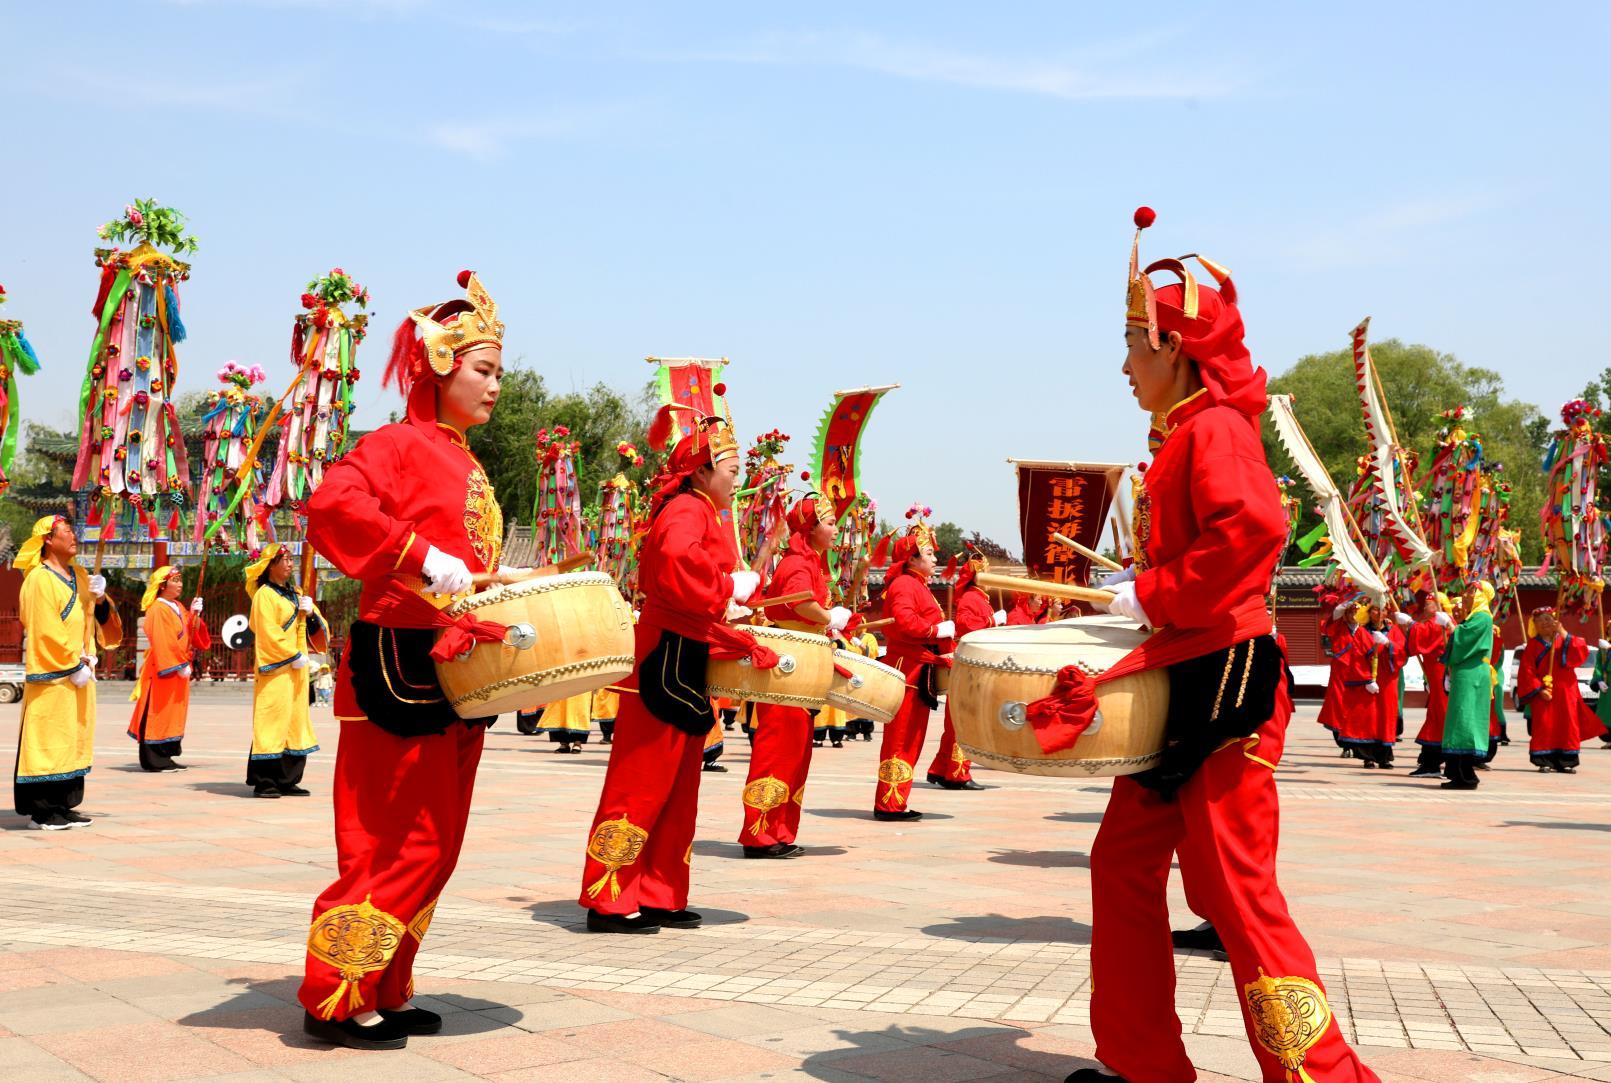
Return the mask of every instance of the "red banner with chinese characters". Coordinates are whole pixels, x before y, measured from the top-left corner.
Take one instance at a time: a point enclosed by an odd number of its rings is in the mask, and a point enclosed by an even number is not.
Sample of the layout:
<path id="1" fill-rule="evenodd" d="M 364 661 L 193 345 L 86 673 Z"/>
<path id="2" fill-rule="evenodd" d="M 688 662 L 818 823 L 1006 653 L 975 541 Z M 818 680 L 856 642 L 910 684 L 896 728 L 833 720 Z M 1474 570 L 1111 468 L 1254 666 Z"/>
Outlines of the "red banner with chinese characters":
<path id="1" fill-rule="evenodd" d="M 1017 470 L 1019 514 L 1025 564 L 1033 577 L 1054 582 L 1089 585 L 1090 560 L 1054 539 L 1058 532 L 1099 553 L 1103 548 L 1103 535 L 1114 492 L 1126 468 L 1122 465 L 1012 460 Z"/>

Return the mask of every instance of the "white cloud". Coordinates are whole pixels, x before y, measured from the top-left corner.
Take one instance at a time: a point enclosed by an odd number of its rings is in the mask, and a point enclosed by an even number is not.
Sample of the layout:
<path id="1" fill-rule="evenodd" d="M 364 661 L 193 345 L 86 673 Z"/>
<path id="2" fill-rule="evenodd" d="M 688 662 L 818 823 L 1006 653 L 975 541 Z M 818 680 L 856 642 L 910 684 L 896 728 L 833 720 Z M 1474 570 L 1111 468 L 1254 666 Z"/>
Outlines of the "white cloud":
<path id="1" fill-rule="evenodd" d="M 771 65 L 834 66 L 879 73 L 905 79 L 1081 101 L 1108 99 L 1174 99 L 1224 96 L 1236 89 L 1237 80 L 1205 70 L 1187 78 L 1170 73 L 1160 64 L 1135 72 L 1126 61 L 1147 46 L 1147 41 L 1136 39 L 1090 43 L 1073 56 L 1053 60 L 992 55 L 924 44 L 894 41 L 875 34 L 796 33 L 766 35 L 732 48 L 659 55 L 656 60 Z"/>
<path id="2" fill-rule="evenodd" d="M 1499 191 L 1474 191 L 1400 200 L 1352 218 L 1324 222 L 1300 231 L 1285 230 L 1283 259 L 1306 271 L 1324 271 L 1360 268 L 1398 262 L 1415 254 L 1429 231 L 1469 219 L 1500 206 L 1507 198 Z"/>
<path id="3" fill-rule="evenodd" d="M 515 144 L 536 140 L 562 139 L 593 134 L 625 114 L 630 109 L 626 103 L 551 106 L 520 116 L 507 115 L 488 119 L 441 121 L 428 126 L 424 134 L 427 141 L 443 149 L 485 161 L 503 157 Z"/>

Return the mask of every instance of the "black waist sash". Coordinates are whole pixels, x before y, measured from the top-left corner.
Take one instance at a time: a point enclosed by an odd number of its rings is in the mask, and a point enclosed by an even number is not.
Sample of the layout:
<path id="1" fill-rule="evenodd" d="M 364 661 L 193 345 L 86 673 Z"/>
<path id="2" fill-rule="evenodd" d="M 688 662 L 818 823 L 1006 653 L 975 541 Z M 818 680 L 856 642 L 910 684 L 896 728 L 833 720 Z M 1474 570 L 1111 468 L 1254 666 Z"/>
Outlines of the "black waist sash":
<path id="1" fill-rule="evenodd" d="M 437 634 L 431 629 L 386 628 L 360 619 L 351 625 L 347 649 L 347 663 L 357 704 L 370 721 L 395 736 L 407 738 L 444 733 L 455 722 L 491 725 L 497 716 L 465 720 L 460 718 L 449 704 L 436 675 L 435 662 L 429 655 Z"/>
<path id="2" fill-rule="evenodd" d="M 715 715 L 709 697 L 706 671 L 710 652 L 709 644 L 663 629 L 659 643 L 638 663 L 638 690 L 645 708 L 658 719 L 693 736 L 705 737 L 716 723 Z"/>

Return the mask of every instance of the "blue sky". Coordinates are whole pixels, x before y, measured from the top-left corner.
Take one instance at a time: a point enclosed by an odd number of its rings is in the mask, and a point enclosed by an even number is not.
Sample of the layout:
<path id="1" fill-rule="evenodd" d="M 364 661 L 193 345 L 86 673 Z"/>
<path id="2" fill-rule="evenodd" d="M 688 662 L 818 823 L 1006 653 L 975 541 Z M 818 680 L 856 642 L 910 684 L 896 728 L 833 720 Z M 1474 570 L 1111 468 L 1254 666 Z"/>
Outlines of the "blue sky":
<path id="1" fill-rule="evenodd" d="M 94 227 L 140 195 L 183 209 L 202 243 L 185 301 L 180 390 L 205 389 L 224 360 L 261 363 L 283 385 L 291 314 L 305 280 L 338 264 L 372 288 L 376 323 L 388 332 L 407 307 L 451 297 L 456 270 L 474 266 L 503 306 L 510 350 L 559 388 L 641 383 L 647 354 L 728 356 L 734 417 L 746 434 L 781 426 L 803 447 L 833 388 L 896 381 L 866 443 L 865 481 L 888 509 L 923 499 L 942 517 L 1009 539 L 1016 531 L 1009 456 L 1124 461 L 1144 455 L 1145 424 L 1118 373 L 1130 212 L 1144 202 L 1160 212 L 1143 255 L 1204 251 L 1235 271 L 1255 359 L 1277 373 L 1305 353 L 1338 348 L 1366 313 L 1377 335 L 1427 343 L 1503 373 L 1511 393 L 1551 410 L 1607 362 L 1577 310 L 1603 311 L 1607 90 L 1583 48 L 1611 31 L 1606 5 L 1101 5 L 1087 4 L 541 5 L 410 0 L 155 2 L 138 5 L 0 3 L 8 167 L 0 177 L 0 278 L 47 367 L 22 388 L 25 417 L 68 421 L 92 332 Z M 365 378 L 358 424 L 374 424 L 395 401 Z M 386 335 L 375 336 L 359 361 L 378 378 Z"/>

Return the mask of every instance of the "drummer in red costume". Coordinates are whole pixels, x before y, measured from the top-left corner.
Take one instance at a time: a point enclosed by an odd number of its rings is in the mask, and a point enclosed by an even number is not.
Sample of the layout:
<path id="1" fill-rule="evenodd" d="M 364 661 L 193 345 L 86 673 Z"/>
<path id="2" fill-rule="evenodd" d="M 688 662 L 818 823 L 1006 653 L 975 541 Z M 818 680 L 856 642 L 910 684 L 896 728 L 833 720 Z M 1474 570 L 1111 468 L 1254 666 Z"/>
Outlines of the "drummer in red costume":
<path id="1" fill-rule="evenodd" d="M 1223 938 L 1250 1042 L 1266 1083 L 1339 1083 L 1378 1079 L 1349 1048 L 1332 1016 L 1311 952 L 1288 912 L 1275 878 L 1278 805 L 1274 777 L 1291 711 L 1281 652 L 1264 602 L 1287 527 L 1278 489 L 1259 441 L 1258 418 L 1266 406 L 1266 373 L 1251 364 L 1228 270 L 1197 256 L 1220 289 L 1200 284 L 1179 259 L 1137 268 L 1138 237 L 1154 215 L 1143 207 L 1131 259 L 1124 372 L 1142 409 L 1161 414 L 1162 441 L 1138 499 L 1134 579 L 1103 584 L 1117 590 L 1109 610 L 1159 630 L 1146 647 L 1158 658 L 1184 658 L 1170 665 L 1169 739 L 1160 765 L 1143 774 L 1117 778 L 1092 851 L 1092 1027 L 1102 1068 L 1080 1068 L 1070 1081 L 1122 1078 L 1139 1083 L 1186 1083 L 1196 1079 L 1174 1007 L 1175 967 L 1170 943 L 1166 882 L 1175 852 L 1190 895 Z M 1149 276 L 1164 269 L 1182 280 L 1155 290 Z"/>
<path id="2" fill-rule="evenodd" d="M 409 1036 L 440 1031 L 440 1015 L 412 1006 L 414 959 L 460 852 L 488 718 L 464 722 L 452 711 L 438 683 L 431 653 L 444 606 L 472 588 L 472 573 L 499 573 L 503 519 L 487 476 L 466 442 L 465 431 L 488 420 L 498 399 L 504 329 L 495 304 L 473 273 L 460 273 L 468 298 L 414 310 L 398 329 L 384 382 L 396 381 L 407 400 L 407 420 L 378 427 L 329 468 L 306 508 L 310 542 L 343 573 L 362 582 L 358 618 L 352 626 L 337 677 L 334 708 L 341 727 L 333 791 L 338 877 L 317 899 L 308 940 L 305 980 L 299 992 L 308 1034 L 355 1048 L 401 1048 Z"/>
<path id="3" fill-rule="evenodd" d="M 743 823 L 738 837 L 747 858 L 791 858 L 805 852 L 796 842 L 813 745 L 813 720 L 804 707 L 762 703 L 756 705 L 749 774 L 742 793 Z M 818 634 L 843 632 L 853 617 L 851 609 L 829 606 L 827 553 L 837 533 L 832 504 L 813 492 L 799 499 L 784 517 L 789 534 L 786 551 L 773 574 L 767 593 L 777 597 L 809 591 L 811 598 L 798 603 L 766 607 L 765 615 L 777 627 Z"/>
<path id="4" fill-rule="evenodd" d="M 657 933 L 661 927 L 697 928 L 701 915 L 687 909 L 693 842 L 704 740 L 716 724 L 705 671 L 713 650 L 748 654 L 757 665 L 776 665 L 776 655 L 755 646 L 753 637 L 723 623 L 759 586 L 759 575 L 741 568 L 730 514 L 741 463 L 739 444 L 723 418 L 699 418 L 673 450 L 652 501 L 648 530 L 640 551 L 638 588 L 645 597 L 635 632 L 636 670 L 623 682 L 610 760 L 587 846 L 579 903 L 588 910 L 587 929 L 605 933 Z M 663 407 L 648 435 L 651 447 L 663 448 L 672 432 L 675 406 Z"/>
<path id="5" fill-rule="evenodd" d="M 1007 623 L 1007 613 L 992 609 L 988 593 L 975 582 L 976 573 L 986 569 L 987 563 L 981 554 L 970 551 L 958 569 L 954 586 L 955 602 L 954 612 L 955 634 L 958 639 L 972 632 Z M 949 697 L 944 712 L 944 731 L 934 759 L 927 770 L 926 780 L 931 784 L 954 790 L 979 790 L 985 788 L 972 779 L 970 762 L 957 744 Z"/>
<path id="6" fill-rule="evenodd" d="M 948 664 L 956 631 L 954 622 L 946 619 L 928 584 L 937 566 L 933 530 L 920 517 L 894 544 L 888 576 L 882 598 L 883 615 L 894 621 L 884 629 L 887 649 L 883 662 L 901 670 L 908 684 L 904 700 L 894 718 L 884 728 L 875 792 L 874 819 L 884 821 L 908 821 L 921 819 L 921 813 L 907 807 L 917 759 L 921 751 L 931 712 L 939 707 L 935 667 Z"/>

